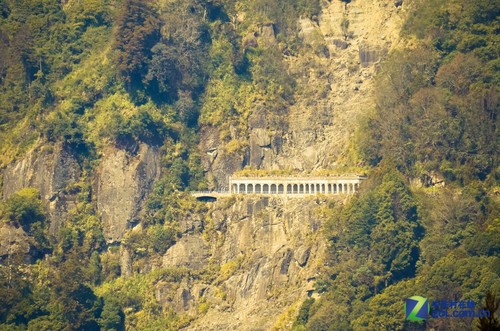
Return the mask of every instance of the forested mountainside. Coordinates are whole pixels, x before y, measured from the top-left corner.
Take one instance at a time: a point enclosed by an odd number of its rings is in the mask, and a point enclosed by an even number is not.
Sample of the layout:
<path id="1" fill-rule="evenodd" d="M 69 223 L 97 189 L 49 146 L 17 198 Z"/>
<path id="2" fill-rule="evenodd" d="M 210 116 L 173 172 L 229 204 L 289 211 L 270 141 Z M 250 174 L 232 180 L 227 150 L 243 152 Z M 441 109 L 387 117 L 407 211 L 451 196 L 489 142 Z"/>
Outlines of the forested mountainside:
<path id="1" fill-rule="evenodd" d="M 500 1 L 496 0 L 275 0 L 0 0 L 0 330 L 495 330 L 499 329 L 500 268 L 500 138 L 498 125 Z M 329 175 L 353 173 L 367 174 L 360 191 L 351 196 L 319 195 L 301 199 L 236 195 L 210 203 L 195 200 L 189 191 L 227 189 L 229 176 Z M 475 302 L 478 309 L 489 309 L 495 318 L 431 318 L 419 323 L 405 320 L 404 299 L 416 295 L 438 301 Z"/>

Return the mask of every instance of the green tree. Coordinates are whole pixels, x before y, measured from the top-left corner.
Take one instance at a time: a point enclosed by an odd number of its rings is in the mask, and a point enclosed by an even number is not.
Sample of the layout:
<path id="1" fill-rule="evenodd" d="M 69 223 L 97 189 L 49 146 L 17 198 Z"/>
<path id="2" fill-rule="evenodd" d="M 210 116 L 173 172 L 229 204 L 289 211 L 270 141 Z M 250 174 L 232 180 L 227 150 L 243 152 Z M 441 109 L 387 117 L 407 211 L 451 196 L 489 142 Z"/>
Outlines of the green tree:
<path id="1" fill-rule="evenodd" d="M 3 323 L 15 323 L 20 324 L 25 321 L 25 317 L 30 317 L 26 313 L 30 303 L 31 286 L 26 273 L 22 268 L 24 255 L 22 254 L 10 254 L 6 259 L 5 263 L 0 266 L 0 326 Z"/>
<path id="2" fill-rule="evenodd" d="M 128 83 L 129 91 L 132 85 L 137 86 L 141 85 L 142 77 L 147 73 L 147 65 L 151 56 L 151 50 L 157 42 L 159 38 L 159 20 L 155 11 L 151 6 L 151 1 L 126 0 L 118 17 L 116 23 L 117 27 L 114 47 L 117 53 L 117 67 L 124 79 Z"/>
<path id="3" fill-rule="evenodd" d="M 147 229 L 150 245 L 153 251 L 161 255 L 165 254 L 166 251 L 176 242 L 178 233 L 176 228 L 170 225 L 163 225 L 157 224 Z"/>
<path id="4" fill-rule="evenodd" d="M 99 324 L 102 329 L 107 331 L 112 330 L 120 331 L 125 329 L 124 324 L 125 317 L 123 312 L 117 300 L 111 297 L 109 297 L 104 299 L 104 304 L 100 319 L 99 320 Z"/>
<path id="5" fill-rule="evenodd" d="M 301 325 L 306 325 L 308 321 L 311 307 L 315 301 L 315 299 L 311 298 L 309 298 L 304 301 L 299 310 L 299 312 L 293 325 L 295 327 Z"/>
<path id="6" fill-rule="evenodd" d="M 377 191 L 377 202 L 378 208 L 376 216 L 377 222 L 371 233 L 373 256 L 384 264 L 388 272 L 392 274 L 395 279 L 414 276 L 415 264 L 418 258 L 418 242 L 421 237 L 421 231 L 418 221 L 417 207 L 409 191 L 405 186 L 399 174 L 395 173 L 390 173 L 384 176 L 383 182 Z"/>
<path id="7" fill-rule="evenodd" d="M 80 247 L 76 246 L 69 251 L 65 256 L 65 261 L 59 266 L 54 274 L 53 285 L 51 288 L 51 293 L 50 302 L 47 303 L 46 309 L 52 317 L 63 323 L 65 329 L 95 330 L 97 327 L 97 320 L 102 307 L 102 303 L 87 284 L 89 280 L 85 275 L 84 268 L 81 262 L 84 258 L 80 250 Z"/>
<path id="8" fill-rule="evenodd" d="M 5 206 L 5 212 L 7 219 L 16 225 L 23 227 L 26 232 L 30 232 L 32 225 L 37 222 L 44 222 L 45 218 L 44 209 L 41 200 L 39 190 L 32 188 L 27 188 L 19 191 L 7 199 Z"/>
<path id="9" fill-rule="evenodd" d="M 478 318 L 477 323 L 477 327 L 479 331 L 489 331 L 500 330 L 500 324 L 499 320 L 495 316 L 496 312 L 500 306 L 500 300 L 496 299 L 495 295 L 489 290 L 485 299 L 485 303 L 482 309 L 489 312 L 490 316 Z"/>
<path id="10" fill-rule="evenodd" d="M 202 93 L 208 74 L 208 63 L 206 55 L 211 41 L 210 31 L 203 18 L 205 10 L 201 4 L 194 1 L 176 1 L 167 5 L 162 11 L 162 40 L 152 48 L 152 58 L 148 68 L 148 72 L 144 79 L 153 94 L 157 92 L 162 96 L 166 96 L 171 101 L 177 100 L 181 91 L 185 94 L 191 94 L 194 99 Z"/>
<path id="11" fill-rule="evenodd" d="M 48 234 L 48 228 L 46 224 L 46 220 L 44 207 L 42 203 L 39 191 L 33 188 L 26 188 L 17 192 L 8 198 L 3 207 L 6 219 L 11 222 L 14 226 L 20 226 L 27 234 L 33 238 L 32 244 L 35 249 L 34 253 L 36 257 L 42 257 L 51 250 L 51 246 Z"/>
<path id="12" fill-rule="evenodd" d="M 414 295 L 414 281 L 412 280 L 400 282 L 387 288 L 381 293 L 366 302 L 363 306 L 364 310 L 361 315 L 352 322 L 352 328 L 355 330 L 359 329 L 378 330 L 404 330 L 405 325 L 404 306 L 404 299 Z"/>
<path id="13" fill-rule="evenodd" d="M 91 254 L 88 265 L 86 272 L 87 271 L 88 276 L 87 276 L 92 284 L 95 285 L 99 284 L 101 280 L 101 275 L 102 269 L 100 257 L 99 252 L 95 251 Z"/>
<path id="14" fill-rule="evenodd" d="M 107 0 L 87 0 L 84 2 L 76 1 L 70 2 L 65 11 L 69 21 L 74 22 L 78 25 L 81 30 L 85 30 L 91 26 L 95 26 L 110 25 L 112 21 L 111 20 L 111 13 L 109 5 Z"/>

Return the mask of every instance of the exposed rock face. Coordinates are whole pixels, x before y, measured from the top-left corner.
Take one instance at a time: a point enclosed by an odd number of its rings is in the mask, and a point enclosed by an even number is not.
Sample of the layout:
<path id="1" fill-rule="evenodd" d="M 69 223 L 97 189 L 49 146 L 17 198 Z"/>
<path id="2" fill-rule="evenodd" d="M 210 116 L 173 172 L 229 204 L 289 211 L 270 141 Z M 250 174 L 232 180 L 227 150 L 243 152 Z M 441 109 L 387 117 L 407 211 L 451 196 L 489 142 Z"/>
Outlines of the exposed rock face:
<path id="1" fill-rule="evenodd" d="M 373 78 L 378 64 L 390 50 L 398 47 L 400 29 L 405 13 L 405 6 L 395 7 L 393 3 L 382 0 L 368 1 L 354 0 L 346 4 L 341 1 L 322 2 L 325 6 L 319 18 L 319 25 L 305 19 L 300 21 L 303 41 L 317 49 L 320 38 L 328 49 L 331 58 L 307 55 L 287 58 L 290 72 L 296 77 L 298 84 L 296 102 L 290 109 L 288 120 L 289 126 L 283 138 L 283 146 L 279 154 L 272 155 L 271 168 L 291 168 L 309 171 L 313 169 L 355 164 L 356 160 L 350 159 L 349 149 L 354 147 L 353 137 L 362 114 L 374 107 L 374 91 Z"/>
<path id="2" fill-rule="evenodd" d="M 4 200 L 16 192 L 24 188 L 33 187 L 39 190 L 43 200 L 47 205 L 49 211 L 50 227 L 50 233 L 56 234 L 60 224 L 65 218 L 68 210 L 72 208 L 73 197 L 66 195 L 63 191 L 69 184 L 78 181 L 81 171 L 79 164 L 72 154 L 60 145 L 50 148 L 47 147 L 34 150 L 30 152 L 22 159 L 7 166 L 3 173 L 3 178 L 2 197 Z"/>
<path id="3" fill-rule="evenodd" d="M 0 260 L 2 260 L 10 254 L 19 254 L 27 256 L 30 250 L 30 246 L 28 237 L 22 228 L 17 228 L 4 222 L 0 222 Z"/>
<path id="4" fill-rule="evenodd" d="M 318 31 L 318 26 L 314 22 L 307 18 L 299 20 L 300 28 L 299 37 L 301 37 L 304 42 L 309 44 L 313 44 L 317 39 L 320 35 Z"/>
<path id="5" fill-rule="evenodd" d="M 164 266 L 181 265 L 196 269 L 201 263 L 200 256 L 206 254 L 204 260 L 221 266 L 220 280 L 211 285 L 196 283 L 182 289 L 187 314 L 201 295 L 210 306 L 207 314 L 190 326 L 188 330 L 269 330 L 277 320 L 279 315 L 294 303 L 307 297 L 308 279 L 316 274 L 319 266 L 317 264 L 326 247 L 324 242 L 319 239 L 320 222 L 314 211 L 323 201 L 315 199 L 295 199 L 265 198 L 257 199 L 245 198 L 234 203 L 232 207 L 227 208 L 227 201 L 223 200 L 214 204 L 208 215 L 213 221 L 209 247 L 196 235 L 184 237 L 170 249 L 164 257 Z"/>
<path id="6" fill-rule="evenodd" d="M 70 182 L 78 179 L 80 169 L 75 158 L 60 146 L 58 146 L 51 150 L 44 149 L 31 151 L 22 159 L 7 166 L 3 174 L 3 199 L 7 199 L 9 196 L 23 188 L 29 187 L 33 187 L 38 189 L 44 199 L 49 200 L 53 198 L 53 195 L 65 188 Z"/>
<path id="7" fill-rule="evenodd" d="M 268 129 L 271 125 L 268 121 L 265 107 L 262 105 L 257 107 L 248 119 L 249 142 L 248 151 L 249 156 L 248 165 L 254 168 L 261 169 L 269 169 L 272 165 L 273 156 L 280 152 L 282 144 L 282 134 Z M 286 128 L 280 128 L 283 130 Z"/>
<path id="8" fill-rule="evenodd" d="M 22 159 L 7 166 L 3 174 L 3 199 L 7 199 L 9 196 L 23 188 L 29 187 L 33 187 L 38 189 L 45 200 L 53 199 L 53 195 L 65 188 L 69 183 L 78 179 L 80 171 L 79 165 L 74 157 L 60 146 L 58 146 L 51 150 L 44 149 L 31 151 Z"/>
<path id="9" fill-rule="evenodd" d="M 268 122 L 265 105 L 256 104 L 245 129 L 229 128 L 230 139 L 248 142 L 248 146 L 235 150 L 229 149 L 221 139 L 221 132 L 216 127 L 201 127 L 200 147 L 210 189 L 227 189 L 228 176 L 247 165 L 263 169 L 293 169 L 306 171 L 353 163 L 348 152 L 361 115 L 374 106 L 373 75 L 386 53 L 397 46 L 406 2 L 379 0 L 370 1 L 354 0 L 347 4 L 341 1 L 323 1 L 324 9 L 317 22 L 307 19 L 300 19 L 300 36 L 304 44 L 317 51 L 287 57 L 288 69 L 297 82 L 296 102 L 283 117 L 284 126 L 278 127 Z M 182 283 L 158 282 L 155 294 L 159 303 L 172 306 L 176 312 L 189 314 L 199 318 L 190 326 L 190 330 L 269 330 L 286 309 L 305 298 L 312 288 L 326 244 L 319 232 L 320 220 L 314 210 L 324 201 L 312 197 L 304 200 L 280 198 L 247 198 L 233 202 L 223 199 L 213 205 L 206 220 L 178 220 L 182 237 L 162 256 L 161 267 L 167 268 L 185 267 L 194 270 L 220 266 L 221 272 L 217 280 L 206 285 L 202 280 L 183 279 Z M 160 174 L 160 154 L 157 148 L 143 144 L 138 147 L 134 144 L 123 149 L 109 148 L 104 154 L 96 174 L 94 197 L 108 243 L 120 243 L 124 234 L 139 218 L 147 197 Z M 37 187 L 50 208 L 51 230 L 53 234 L 73 205 L 74 197 L 64 195 L 63 189 L 80 177 L 80 167 L 74 158 L 59 146 L 54 151 L 38 150 L 28 154 L 25 158 L 8 166 L 3 173 L 3 200 L 23 187 Z M 244 43 L 246 47 L 279 47 L 272 24 L 267 24 L 246 37 Z M 0 255 L 7 253 L 7 246 L 22 252 L 29 250 L 24 233 L 16 233 L 14 242 L 11 234 L 18 230 L 2 226 L 0 230 Z M 123 245 L 120 250 L 121 275 L 131 275 L 134 269 L 132 254 Z M 201 298 L 210 306 L 205 316 L 196 316 Z M 426 182 L 438 184 L 438 179 L 429 178 Z M 198 234 L 203 226 L 203 235 Z"/>
<path id="10" fill-rule="evenodd" d="M 304 44 L 310 47 L 304 53 L 296 56 L 285 56 L 289 72 L 295 79 L 297 83 L 295 102 L 281 120 L 285 123 L 279 132 L 266 118 L 265 105 L 256 104 L 248 122 L 248 126 L 245 134 L 248 145 L 245 152 L 239 152 L 243 162 L 233 162 L 234 158 L 228 159 L 217 157 L 213 167 L 207 167 L 208 176 L 216 178 L 219 187 L 224 186 L 223 182 L 233 172 L 246 165 L 262 169 L 291 169 L 308 172 L 312 170 L 347 165 L 355 165 L 359 160 L 353 160 L 351 150 L 355 147 L 354 136 L 363 115 L 375 106 L 373 78 L 379 64 L 390 50 L 399 47 L 399 35 L 406 11 L 406 3 L 402 1 L 393 2 L 382 0 L 366 1 L 354 0 L 349 2 L 337 1 L 322 2 L 323 10 L 317 21 L 306 18 L 299 19 L 299 36 Z M 214 140 L 211 148 L 221 150 L 225 143 Z M 217 173 L 220 168 L 228 170 L 224 176 Z M 202 145 L 208 136 L 202 133 Z M 207 163 L 210 156 L 206 155 Z"/>
<path id="11" fill-rule="evenodd" d="M 143 144 L 139 148 L 137 155 L 131 156 L 125 150 L 110 149 L 103 158 L 102 163 L 97 175 L 98 179 L 96 194 L 97 209 L 103 221 L 105 233 L 108 242 L 120 241 L 128 225 L 136 220 L 141 210 L 147 195 L 151 190 L 154 182 L 160 175 L 160 154 L 157 148 Z M 66 218 L 68 211 L 75 207 L 76 197 L 67 193 L 65 189 L 71 184 L 79 180 L 81 173 L 81 168 L 74 156 L 60 145 L 53 147 L 42 147 L 29 152 L 24 158 L 7 166 L 3 173 L 2 197 L 4 200 L 22 188 L 33 187 L 39 190 L 49 212 L 50 232 L 53 235 L 57 234 L 60 225 Z"/>
<path id="12" fill-rule="evenodd" d="M 129 249 L 128 249 L 122 245 L 120 245 L 120 267 L 121 275 L 125 277 L 131 276 L 132 274 L 132 257 Z"/>
<path id="13" fill-rule="evenodd" d="M 272 153 L 271 148 L 271 139 L 266 129 L 262 128 L 253 128 L 250 134 L 250 165 L 259 169 L 268 154 Z"/>
<path id="14" fill-rule="evenodd" d="M 349 45 L 349 43 L 343 40 L 339 39 L 333 39 L 332 41 L 333 45 L 335 45 L 338 49 L 345 50 Z"/>
<path id="15" fill-rule="evenodd" d="M 228 175 L 231 174 L 240 169 L 244 166 L 244 157 L 237 153 L 231 153 L 225 150 L 220 139 L 220 133 L 218 129 L 213 127 L 205 127 L 201 133 L 202 137 L 200 145 L 200 150 L 205 152 L 204 156 L 202 160 L 204 168 L 207 174 L 207 178 L 209 189 L 228 190 Z M 237 133 L 232 133 L 233 137 L 237 135 Z"/>
<path id="16" fill-rule="evenodd" d="M 160 177 L 160 152 L 155 148 L 142 143 L 136 156 L 129 155 L 125 150 L 110 149 L 103 157 L 97 183 L 97 210 L 102 219 L 105 237 L 109 243 L 116 242 L 121 240 L 127 228 L 137 221 L 147 196 L 150 192 L 153 186 L 154 181 Z"/>
<path id="17" fill-rule="evenodd" d="M 433 187 L 431 186 L 443 187 L 445 186 L 445 182 L 444 178 L 433 172 L 432 172 L 428 174 L 423 174 L 418 178 L 411 179 L 410 182 L 413 186 L 421 188 L 422 187 Z"/>
<path id="18" fill-rule="evenodd" d="M 266 44 L 271 46 L 276 44 L 276 42 L 274 28 L 273 24 L 267 24 L 261 27 L 261 37 L 264 41 Z"/>
<path id="19" fill-rule="evenodd" d="M 203 295 L 207 287 L 195 283 L 189 279 L 184 279 L 179 283 L 174 284 L 166 282 L 159 282 L 156 286 L 155 296 L 160 304 L 171 307 L 176 313 L 183 314 L 188 313 L 193 316 L 198 315 L 198 307 L 197 303 Z"/>
<path id="20" fill-rule="evenodd" d="M 264 104 L 255 104 L 243 137 L 238 137 L 249 142 L 245 151 L 222 157 L 224 142 L 217 139 L 215 128 L 202 128 L 201 147 L 206 153 L 203 161 L 209 178 L 218 183 L 212 187 L 223 187 L 229 175 L 247 165 L 262 169 L 292 169 L 307 172 L 316 169 L 328 169 L 336 166 L 355 165 L 358 160 L 352 159 L 353 138 L 362 117 L 375 106 L 374 76 L 380 63 L 391 50 L 400 47 L 399 36 L 406 10 L 407 2 L 378 0 L 370 1 L 353 0 L 347 3 L 340 1 L 322 1 L 323 10 L 317 21 L 304 18 L 299 21 L 299 35 L 310 50 L 298 56 L 285 56 L 289 72 L 297 82 L 295 102 L 283 117 L 284 124 L 279 132 L 269 121 Z M 240 266 L 233 274 L 221 280 L 218 286 L 208 284 L 203 296 L 211 306 L 206 315 L 196 321 L 188 330 L 270 330 L 284 310 L 313 292 L 319 262 L 326 244 L 317 233 L 320 223 L 314 214 L 315 200 L 294 200 L 286 201 L 264 199 L 238 201 L 231 208 L 222 209 L 223 201 L 216 203 L 210 215 L 219 238 L 216 247 L 212 242 L 210 260 L 221 265 L 235 263 Z M 252 36 L 247 40 L 257 44 L 257 39 Z M 197 297 L 191 290 L 185 297 Z"/>
<path id="21" fill-rule="evenodd" d="M 359 48 L 359 54 L 360 62 L 363 67 L 368 67 L 368 66 L 377 62 L 385 55 L 387 54 L 387 49 L 383 48 L 375 47 L 368 45 L 360 45 Z"/>
<path id="22" fill-rule="evenodd" d="M 209 247 L 205 241 L 198 235 L 192 235 L 183 237 L 165 253 L 163 260 L 163 267 L 187 267 L 193 270 L 199 270 L 208 264 Z"/>

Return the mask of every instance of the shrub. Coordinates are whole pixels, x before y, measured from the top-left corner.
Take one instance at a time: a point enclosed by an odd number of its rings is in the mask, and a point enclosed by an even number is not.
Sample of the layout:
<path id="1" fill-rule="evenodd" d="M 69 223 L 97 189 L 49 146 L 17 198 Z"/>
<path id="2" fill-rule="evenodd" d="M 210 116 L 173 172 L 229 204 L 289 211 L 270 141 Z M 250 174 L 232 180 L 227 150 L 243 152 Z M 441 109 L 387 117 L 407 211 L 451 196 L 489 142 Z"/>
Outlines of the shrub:
<path id="1" fill-rule="evenodd" d="M 7 219 L 17 225 L 22 226 L 25 231 L 29 233 L 35 223 L 44 223 L 45 217 L 44 209 L 41 201 L 39 191 L 33 188 L 27 188 L 21 190 L 10 197 L 7 200 L 4 208 Z"/>

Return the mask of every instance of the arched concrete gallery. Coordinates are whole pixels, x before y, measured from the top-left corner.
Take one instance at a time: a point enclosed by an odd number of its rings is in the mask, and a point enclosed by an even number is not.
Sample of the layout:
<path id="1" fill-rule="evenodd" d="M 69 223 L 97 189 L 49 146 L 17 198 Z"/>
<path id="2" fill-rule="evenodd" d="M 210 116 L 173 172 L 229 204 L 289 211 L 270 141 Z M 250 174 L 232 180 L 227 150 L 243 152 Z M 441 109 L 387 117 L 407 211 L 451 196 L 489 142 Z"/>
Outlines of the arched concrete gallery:
<path id="1" fill-rule="evenodd" d="M 252 178 L 246 177 L 229 177 L 229 185 L 230 189 L 229 193 L 234 194 L 260 194 L 271 195 L 275 194 L 294 195 L 325 194 L 351 194 L 359 190 L 359 186 L 361 182 L 366 177 L 358 176 L 347 176 L 343 177 L 256 177 Z"/>

